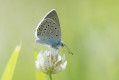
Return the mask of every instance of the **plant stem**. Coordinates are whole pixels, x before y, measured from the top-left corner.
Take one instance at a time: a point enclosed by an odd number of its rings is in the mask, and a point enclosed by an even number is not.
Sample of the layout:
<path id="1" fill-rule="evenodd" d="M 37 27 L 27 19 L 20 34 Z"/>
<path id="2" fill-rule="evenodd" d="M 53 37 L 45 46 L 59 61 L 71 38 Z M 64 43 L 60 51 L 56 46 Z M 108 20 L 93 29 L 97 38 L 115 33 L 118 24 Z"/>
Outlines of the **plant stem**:
<path id="1" fill-rule="evenodd" d="M 49 74 L 50 80 L 52 80 L 52 76 L 53 75 Z"/>

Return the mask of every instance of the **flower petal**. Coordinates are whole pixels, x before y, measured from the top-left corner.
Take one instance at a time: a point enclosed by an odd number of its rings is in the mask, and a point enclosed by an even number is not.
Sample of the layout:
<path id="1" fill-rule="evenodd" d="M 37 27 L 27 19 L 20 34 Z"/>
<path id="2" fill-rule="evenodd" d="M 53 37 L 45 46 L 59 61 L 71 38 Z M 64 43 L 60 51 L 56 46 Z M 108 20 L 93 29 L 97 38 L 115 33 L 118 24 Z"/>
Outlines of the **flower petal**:
<path id="1" fill-rule="evenodd" d="M 51 49 L 47 51 L 44 51 L 44 54 L 41 50 L 40 53 L 38 55 L 37 61 L 35 62 L 36 64 L 36 68 L 40 71 L 46 73 L 52 73 L 52 74 L 62 71 L 66 68 L 67 61 L 65 61 L 65 54 L 63 54 L 62 58 L 59 54 L 59 51 L 56 49 L 49 48 Z"/>

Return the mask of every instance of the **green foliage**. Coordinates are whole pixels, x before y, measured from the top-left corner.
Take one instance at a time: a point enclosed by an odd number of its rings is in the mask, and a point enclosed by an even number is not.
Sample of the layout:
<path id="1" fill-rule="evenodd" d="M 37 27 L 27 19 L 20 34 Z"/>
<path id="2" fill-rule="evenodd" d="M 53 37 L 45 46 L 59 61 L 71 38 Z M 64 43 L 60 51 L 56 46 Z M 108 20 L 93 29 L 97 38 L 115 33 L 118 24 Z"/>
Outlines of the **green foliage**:
<path id="1" fill-rule="evenodd" d="M 2 76 L 1 80 L 12 80 L 12 79 L 16 65 L 20 51 L 21 45 L 20 45 L 16 47 L 11 56 L 9 61 L 8 62 L 7 66 L 6 67 Z"/>
<path id="2" fill-rule="evenodd" d="M 36 80 L 47 80 L 46 77 L 46 75 L 44 73 L 40 72 L 37 70 L 36 73 Z"/>

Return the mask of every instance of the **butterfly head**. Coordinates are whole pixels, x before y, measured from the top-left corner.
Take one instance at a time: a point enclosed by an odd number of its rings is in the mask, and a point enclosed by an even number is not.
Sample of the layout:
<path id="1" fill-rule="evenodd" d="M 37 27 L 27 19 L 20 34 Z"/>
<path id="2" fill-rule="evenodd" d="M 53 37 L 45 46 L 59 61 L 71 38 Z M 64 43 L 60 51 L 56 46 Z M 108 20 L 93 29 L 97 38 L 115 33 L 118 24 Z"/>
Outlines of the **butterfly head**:
<path id="1" fill-rule="evenodd" d="M 64 47 L 64 43 L 62 42 L 60 42 L 60 43 L 52 45 L 51 46 L 52 48 L 59 49 L 60 47 Z"/>

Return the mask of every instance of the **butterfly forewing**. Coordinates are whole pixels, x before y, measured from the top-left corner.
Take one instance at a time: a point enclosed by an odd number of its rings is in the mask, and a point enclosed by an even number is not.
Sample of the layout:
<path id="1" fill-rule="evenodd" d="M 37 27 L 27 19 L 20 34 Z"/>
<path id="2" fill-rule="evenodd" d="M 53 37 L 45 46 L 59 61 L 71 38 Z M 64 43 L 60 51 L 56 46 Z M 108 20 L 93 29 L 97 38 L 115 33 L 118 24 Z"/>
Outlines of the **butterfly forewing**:
<path id="1" fill-rule="evenodd" d="M 58 26 L 56 27 L 60 27 L 59 19 L 57 14 L 55 10 L 54 9 L 52 10 L 46 14 L 46 17 L 45 15 L 44 19 L 49 18 L 53 19 L 57 24 Z"/>

